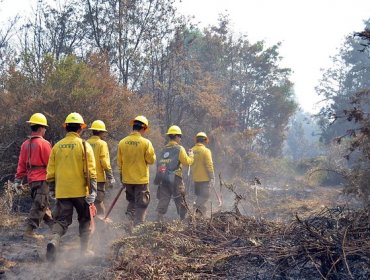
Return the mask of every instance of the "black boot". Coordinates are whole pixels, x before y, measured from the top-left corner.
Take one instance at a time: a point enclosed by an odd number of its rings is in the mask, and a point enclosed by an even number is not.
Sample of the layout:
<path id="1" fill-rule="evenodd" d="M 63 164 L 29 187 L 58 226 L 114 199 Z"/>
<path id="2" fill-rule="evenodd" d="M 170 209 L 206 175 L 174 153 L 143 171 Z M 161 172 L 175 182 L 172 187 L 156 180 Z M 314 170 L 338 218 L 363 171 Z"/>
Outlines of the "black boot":
<path id="1" fill-rule="evenodd" d="M 35 231 L 34 233 L 35 227 L 29 224 L 27 224 L 23 235 L 23 239 L 25 240 L 30 239 L 35 239 L 40 240 L 44 238 L 44 236 L 42 235 L 36 234 Z"/>
<path id="2" fill-rule="evenodd" d="M 60 235 L 58 234 L 53 234 L 53 236 L 51 240 L 47 245 L 47 249 L 46 256 L 47 261 L 52 262 L 54 262 L 56 258 L 57 249 L 58 249 L 60 241 Z"/>

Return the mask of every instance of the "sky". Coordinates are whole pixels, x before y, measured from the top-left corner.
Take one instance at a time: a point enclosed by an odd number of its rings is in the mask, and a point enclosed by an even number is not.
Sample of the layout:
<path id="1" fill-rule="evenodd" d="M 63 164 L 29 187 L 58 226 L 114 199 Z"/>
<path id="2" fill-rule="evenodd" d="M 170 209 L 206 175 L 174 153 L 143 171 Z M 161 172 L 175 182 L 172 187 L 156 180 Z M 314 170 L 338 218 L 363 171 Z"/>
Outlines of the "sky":
<path id="1" fill-rule="evenodd" d="M 219 14 L 228 14 L 232 24 L 232 28 L 236 34 L 240 33 L 247 34 L 249 39 L 252 43 L 263 39 L 268 46 L 281 42 L 280 53 L 283 58 L 281 66 L 291 68 L 293 72 L 291 78 L 293 83 L 297 101 L 303 110 L 312 113 L 317 112 L 320 107 L 317 103 L 320 99 L 313 89 L 317 86 L 322 73 L 321 69 L 330 67 L 330 57 L 336 55 L 346 36 L 354 32 L 362 31 L 364 27 L 364 20 L 370 19 L 370 0 L 226 0 L 184 0 L 177 4 L 178 10 L 182 14 L 195 16 L 194 22 L 199 22 L 200 26 L 216 25 Z M 34 0 L 0 0 L 0 23 L 5 19 L 12 17 L 16 14 L 25 15 L 30 12 L 32 3 L 38 2 Z"/>
<path id="2" fill-rule="evenodd" d="M 233 30 L 237 33 L 247 34 L 250 41 L 264 40 L 268 46 L 281 42 L 280 53 L 283 58 L 281 67 L 288 67 L 294 70 L 290 80 L 295 84 L 294 88 L 297 100 L 303 110 L 312 113 L 317 112 L 320 107 L 319 98 L 314 89 L 318 84 L 322 73 L 321 69 L 330 67 L 331 61 L 330 57 L 336 55 L 346 36 L 354 32 L 362 31 L 364 27 L 364 20 L 370 19 L 370 0 L 229 0 L 225 1 L 211 0 L 183 0 L 179 7 L 182 12 L 189 15 L 194 15 L 199 22 L 204 26 L 217 23 L 218 15 L 227 11 L 233 24 Z"/>

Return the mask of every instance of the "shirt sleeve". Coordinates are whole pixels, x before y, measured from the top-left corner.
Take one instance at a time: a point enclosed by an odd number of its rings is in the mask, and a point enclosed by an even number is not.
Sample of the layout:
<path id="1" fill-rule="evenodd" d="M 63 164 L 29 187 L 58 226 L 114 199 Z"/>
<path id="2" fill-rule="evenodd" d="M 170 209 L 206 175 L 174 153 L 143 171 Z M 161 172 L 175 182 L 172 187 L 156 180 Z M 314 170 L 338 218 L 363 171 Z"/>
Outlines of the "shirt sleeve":
<path id="1" fill-rule="evenodd" d="M 120 144 L 118 144 L 117 153 L 117 164 L 120 174 L 122 171 L 122 156 L 120 146 Z"/>
<path id="2" fill-rule="evenodd" d="M 27 165 L 26 167 L 27 161 L 27 152 L 26 145 L 28 145 L 28 141 L 25 141 L 21 146 L 17 168 L 16 176 L 15 177 L 19 179 L 23 179 L 23 177 L 27 175 Z"/>
<path id="3" fill-rule="evenodd" d="M 184 148 L 184 147 L 181 146 L 180 148 L 179 159 L 180 163 L 184 165 L 192 165 L 192 164 L 194 160 L 193 155 L 192 157 L 188 156 Z"/>
<path id="4" fill-rule="evenodd" d="M 50 157 L 49 158 L 47 168 L 47 181 L 50 182 L 54 182 L 55 180 L 55 157 L 56 147 L 54 146 L 51 151 Z"/>
<path id="5" fill-rule="evenodd" d="M 109 171 L 108 172 L 112 170 L 110 162 L 110 158 L 108 146 L 106 142 L 103 142 L 101 147 L 100 156 L 100 161 L 101 165 L 105 171 Z"/>
<path id="6" fill-rule="evenodd" d="M 207 148 L 205 155 L 205 163 L 209 178 L 212 179 L 214 179 L 214 167 L 212 158 L 212 154 L 210 150 L 208 149 Z"/>
<path id="7" fill-rule="evenodd" d="M 45 166 L 47 166 L 51 153 L 52 148 L 50 142 L 49 142 L 45 140 L 43 143 L 42 147 L 42 151 L 41 155 L 42 159 L 41 159 Z"/>
<path id="8" fill-rule="evenodd" d="M 93 150 L 90 144 L 86 142 L 85 141 L 86 145 L 86 149 L 87 155 L 88 166 L 89 174 L 91 179 L 97 179 L 96 166 L 94 154 Z"/>
<path id="9" fill-rule="evenodd" d="M 154 149 L 154 147 L 153 147 L 151 142 L 149 140 L 148 142 L 148 147 L 145 153 L 145 159 L 146 163 L 150 165 L 154 163 L 156 159 L 156 155 Z"/>

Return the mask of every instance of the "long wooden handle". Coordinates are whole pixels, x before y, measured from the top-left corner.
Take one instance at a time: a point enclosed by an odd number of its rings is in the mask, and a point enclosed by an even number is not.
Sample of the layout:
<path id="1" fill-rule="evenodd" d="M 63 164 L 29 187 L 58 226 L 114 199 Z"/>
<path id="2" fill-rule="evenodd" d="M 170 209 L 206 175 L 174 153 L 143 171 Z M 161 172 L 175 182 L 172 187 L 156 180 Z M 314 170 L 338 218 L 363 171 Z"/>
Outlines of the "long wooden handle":
<path id="1" fill-rule="evenodd" d="M 222 206 L 222 202 L 221 198 L 217 192 L 215 186 L 213 185 L 212 187 L 214 191 L 218 201 L 219 205 L 217 206 L 221 207 Z"/>
<path id="2" fill-rule="evenodd" d="M 122 192 L 125 187 L 123 186 L 122 186 L 115 198 L 112 202 L 104 218 L 104 219 L 108 219 L 107 218 L 111 212 L 116 203 Z"/>

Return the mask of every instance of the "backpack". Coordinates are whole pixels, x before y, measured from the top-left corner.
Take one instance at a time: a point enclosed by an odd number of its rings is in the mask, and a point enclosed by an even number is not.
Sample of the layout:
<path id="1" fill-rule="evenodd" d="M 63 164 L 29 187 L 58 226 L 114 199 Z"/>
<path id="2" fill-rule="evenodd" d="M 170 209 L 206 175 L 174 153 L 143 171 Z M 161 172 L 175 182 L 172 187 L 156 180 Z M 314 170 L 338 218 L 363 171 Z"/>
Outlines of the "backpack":
<path id="1" fill-rule="evenodd" d="M 158 160 L 157 161 L 157 170 L 154 182 L 155 185 L 163 184 L 168 185 L 173 185 L 175 181 L 175 172 L 178 168 L 180 164 L 179 159 L 180 145 L 175 145 L 173 146 L 165 147 L 161 152 Z"/>

